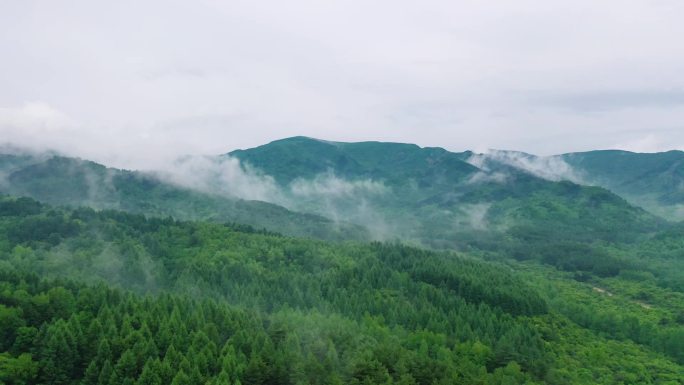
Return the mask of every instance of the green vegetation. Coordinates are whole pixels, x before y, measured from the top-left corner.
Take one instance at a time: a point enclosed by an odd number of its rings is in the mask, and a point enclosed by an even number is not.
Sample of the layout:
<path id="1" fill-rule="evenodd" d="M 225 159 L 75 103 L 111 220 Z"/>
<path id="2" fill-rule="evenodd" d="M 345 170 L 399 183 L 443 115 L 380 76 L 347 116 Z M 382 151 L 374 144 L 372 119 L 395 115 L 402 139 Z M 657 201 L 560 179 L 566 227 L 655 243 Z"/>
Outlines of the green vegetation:
<path id="1" fill-rule="evenodd" d="M 114 211 L 53 209 L 26 198 L 4 198 L 0 203 L 0 283 L 1 378 L 8 384 L 221 383 L 262 384 L 275 383 L 444 384 L 603 383 L 680 383 L 684 371 L 678 353 L 597 323 L 585 324 L 579 317 L 601 320 L 621 308 L 605 306 L 603 296 L 560 274 L 547 278 L 537 265 L 484 262 L 461 254 L 432 252 L 404 246 L 387 244 L 331 243 L 286 237 L 246 227 L 151 218 Z M 580 314 L 575 307 L 577 295 L 589 297 Z M 675 322 L 662 332 L 681 333 L 682 327 Z"/>
<path id="2" fill-rule="evenodd" d="M 352 239 L 369 239 L 367 232 L 360 226 L 332 221 L 319 215 L 297 213 L 277 205 L 259 201 L 244 200 L 200 192 L 166 183 L 150 174 L 108 168 L 93 162 L 57 156 L 36 157 L 4 155 L 0 159 L 0 169 L 9 175 L 0 186 L 0 191 L 11 194 L 31 197 L 40 201 L 56 205 L 86 206 L 98 209 L 112 209 L 157 216 L 172 216 L 180 219 L 243 223 L 261 228 L 267 228 L 284 234 L 333 240 Z"/>
<path id="3" fill-rule="evenodd" d="M 595 151 L 567 154 L 561 157 L 577 170 L 586 182 L 603 186 L 623 196 L 632 202 L 642 206 L 661 216 L 675 220 L 684 220 L 684 189 L 684 151 L 671 151 L 660 153 L 636 153 L 612 150 L 614 151 Z"/>
<path id="4" fill-rule="evenodd" d="M 440 148 L 422 148 L 412 144 L 372 142 L 350 143 L 332 142 L 303 137 L 295 137 L 272 142 L 266 145 L 247 150 L 237 150 L 228 154 L 259 169 L 272 176 L 283 186 L 297 179 L 311 179 L 332 169 L 339 177 L 386 179 L 392 184 L 402 184 L 407 186 L 413 182 L 423 185 L 445 185 L 464 178 L 478 171 L 476 167 L 465 162 L 470 153 L 452 153 Z"/>
<path id="5" fill-rule="evenodd" d="M 452 153 L 442 149 L 392 143 L 335 143 L 299 137 L 229 154 L 243 161 L 242 170 L 276 185 L 282 206 L 180 187 L 148 174 L 106 168 L 96 163 L 50 155 L 0 155 L 0 189 L 12 195 L 0 197 L 0 384 L 366 384 L 684 384 L 684 226 L 661 219 L 603 188 L 546 180 L 505 163 L 469 164 L 472 153 Z M 605 168 L 606 176 L 621 172 L 626 179 L 658 174 L 659 192 L 672 191 L 678 176 L 677 152 L 640 160 L 627 153 L 624 162 Z M 583 163 L 587 170 L 601 169 L 602 156 L 617 156 L 611 152 L 593 154 Z M 653 173 L 668 161 L 675 162 L 665 173 Z"/>
<path id="6" fill-rule="evenodd" d="M 395 239 L 437 249 L 463 249 L 474 242 L 478 248 L 489 248 L 481 242 L 493 242 L 496 249 L 501 247 L 501 238 L 509 234 L 524 234 L 525 238 L 533 237 L 545 242 L 555 242 L 560 239 L 586 243 L 595 241 L 630 242 L 641 240 L 659 230 L 667 228 L 665 221 L 629 203 L 624 199 L 600 187 L 583 186 L 567 181 L 549 181 L 516 168 L 497 163 L 479 168 L 467 162 L 473 153 L 453 153 L 437 148 L 421 148 L 415 145 L 373 142 L 351 143 L 326 142 L 301 136 L 273 142 L 253 149 L 236 151 L 229 153 L 277 180 L 283 190 L 293 189 L 293 207 L 298 211 L 337 217 L 366 227 L 381 239 Z M 372 192 L 356 191 L 352 194 L 339 194 L 334 189 L 343 190 L 338 184 L 363 182 L 381 185 L 384 189 Z M 310 191 L 324 185 L 323 192 L 302 197 L 296 194 L 296 186 L 311 184 Z"/>

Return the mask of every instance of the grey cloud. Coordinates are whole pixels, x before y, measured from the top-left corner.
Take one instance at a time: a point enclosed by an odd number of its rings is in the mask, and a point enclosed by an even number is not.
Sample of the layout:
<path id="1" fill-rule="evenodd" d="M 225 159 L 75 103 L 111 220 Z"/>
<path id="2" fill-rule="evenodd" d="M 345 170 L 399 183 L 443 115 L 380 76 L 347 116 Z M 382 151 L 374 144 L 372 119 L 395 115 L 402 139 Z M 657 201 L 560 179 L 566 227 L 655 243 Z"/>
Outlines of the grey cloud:
<path id="1" fill-rule="evenodd" d="M 655 107 L 666 108 L 680 106 L 684 106 L 684 89 L 660 90 L 648 90 L 642 90 L 602 91 L 570 94 L 564 95 L 556 95 L 540 96 L 532 98 L 533 102 L 546 105 L 575 110 L 579 112 L 591 112 L 618 109 L 649 107 Z"/>
<path id="2" fill-rule="evenodd" d="M 186 156 L 159 170 L 155 171 L 156 175 L 160 178 L 178 185 L 213 194 L 249 200 L 258 200 L 281 204 L 285 203 L 286 199 L 272 177 L 262 174 L 234 158 L 228 157 L 223 158 L 204 156 Z"/>
<path id="3" fill-rule="evenodd" d="M 120 167 L 149 168 L 185 154 L 216 154 L 261 144 L 281 137 L 303 135 L 333 140 L 380 140 L 408 142 L 451 149 L 511 148 L 543 155 L 637 143 L 636 129 L 656 135 L 663 149 L 682 147 L 684 114 L 682 70 L 684 58 L 676 37 L 684 35 L 680 19 L 684 6 L 679 0 L 617 2 L 525 0 L 492 4 L 488 2 L 432 0 L 422 2 L 400 1 L 258 2 L 201 0 L 193 2 L 167 1 L 56 2 L 30 0 L 9 2 L 0 14 L 0 49 L 5 59 L 0 64 L 0 134 L 3 140 L 26 146 L 56 149 Z"/>

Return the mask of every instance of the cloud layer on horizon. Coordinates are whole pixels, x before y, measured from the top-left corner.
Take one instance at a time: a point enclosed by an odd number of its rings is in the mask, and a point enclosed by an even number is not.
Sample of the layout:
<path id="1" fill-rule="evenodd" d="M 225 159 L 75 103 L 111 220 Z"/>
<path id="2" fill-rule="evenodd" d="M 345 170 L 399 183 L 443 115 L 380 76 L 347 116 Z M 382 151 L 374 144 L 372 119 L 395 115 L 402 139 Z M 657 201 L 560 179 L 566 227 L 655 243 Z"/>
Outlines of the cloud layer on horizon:
<path id="1" fill-rule="evenodd" d="M 0 141 L 35 148 L 51 148 L 119 167 L 153 168 L 183 154 L 215 154 L 260 144 L 286 136 L 303 135 L 341 141 L 377 140 L 408 142 L 454 150 L 497 148 L 519 150 L 543 155 L 600 148 L 654 151 L 684 147 L 684 54 L 677 39 L 684 34 L 684 3 L 676 0 L 594 1 L 585 0 L 554 2 L 531 0 L 496 3 L 436 0 L 421 2 L 379 0 L 370 3 L 356 0 L 324 2 L 297 0 L 290 2 L 200 1 L 93 2 L 78 0 L 67 3 L 29 0 L 8 3 L 0 16 L 0 48 L 5 57 L 0 66 Z"/>

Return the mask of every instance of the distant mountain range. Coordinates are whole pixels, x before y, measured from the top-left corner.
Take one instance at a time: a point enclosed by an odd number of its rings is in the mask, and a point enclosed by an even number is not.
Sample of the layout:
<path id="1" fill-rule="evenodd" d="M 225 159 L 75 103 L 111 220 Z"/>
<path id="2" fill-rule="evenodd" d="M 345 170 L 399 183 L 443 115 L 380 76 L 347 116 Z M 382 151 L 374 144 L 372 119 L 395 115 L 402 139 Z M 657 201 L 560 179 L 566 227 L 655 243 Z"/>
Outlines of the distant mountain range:
<path id="1" fill-rule="evenodd" d="M 631 203 L 670 220 L 684 220 L 684 151 L 672 151 L 657 153 L 639 153 L 617 150 L 599 150 L 544 157 L 513 151 L 494 151 L 474 157 L 480 162 L 490 167 L 514 167 L 551 180 L 568 180 L 579 184 L 599 186 L 610 190 L 626 199 Z"/>
<path id="2" fill-rule="evenodd" d="M 5 154 L 0 156 L 0 191 L 11 195 L 26 196 L 54 205 L 87 206 L 99 209 L 111 209 L 156 216 L 170 216 L 186 220 L 209 220 L 219 222 L 233 222 L 276 231 L 290 235 L 313 237 L 332 240 L 350 239 L 369 239 L 366 230 L 359 226 L 345 223 L 336 223 L 329 219 L 313 214 L 297 213 L 267 202 L 241 199 L 199 191 L 168 182 L 154 174 L 108 168 L 90 161 L 53 155 L 29 155 Z"/>
<path id="3" fill-rule="evenodd" d="M 469 152 L 453 153 L 440 148 L 423 148 L 409 144 L 370 142 L 354 143 L 329 142 L 303 137 L 294 137 L 273 142 L 256 148 L 231 152 L 225 156 L 233 157 L 273 178 L 283 188 L 327 175 L 350 181 L 372 181 L 385 187 L 385 193 L 365 196 L 360 193 L 332 203 L 343 204 L 355 199 L 358 207 L 372 208 L 389 221 L 394 233 L 435 246 L 451 244 L 464 236 L 456 234 L 476 229 L 491 229 L 508 230 L 512 227 L 531 224 L 562 233 L 562 228 L 573 227 L 573 232 L 601 237 L 602 232 L 615 237 L 614 227 L 624 228 L 626 236 L 631 236 L 631 229 L 653 229 L 659 221 L 655 216 L 629 204 L 619 196 L 606 189 L 619 184 L 617 175 L 608 183 L 597 183 L 612 175 L 615 160 L 607 159 L 606 171 L 599 173 L 584 165 L 593 153 L 570 154 L 557 157 L 542 158 L 523 153 L 500 151 L 484 154 Z M 326 198 L 323 206 L 320 201 L 299 202 L 297 209 L 325 215 L 331 204 L 331 198 Z M 353 206 L 341 211 L 345 220 L 360 223 Z M 629 199 L 645 196 L 645 185 L 637 195 L 623 195 Z M 601 162 L 597 160 L 591 163 L 597 169 Z M 666 158 L 660 161 L 662 170 L 667 162 Z M 674 194 L 674 184 L 670 184 L 670 195 Z M 615 190 L 619 195 L 625 190 Z M 643 169 L 656 166 L 644 165 Z M 664 178 L 659 174 L 653 178 Z"/>
<path id="4" fill-rule="evenodd" d="M 595 151 L 562 155 L 562 159 L 575 168 L 584 182 L 598 185 L 607 188 L 632 202 L 667 218 L 678 220 L 684 219 L 684 151 L 672 151 L 660 153 L 636 153 L 612 150 L 614 151 Z"/>
<path id="5" fill-rule="evenodd" d="M 681 213 L 682 153 L 638 154 L 619 151 L 599 151 L 544 157 L 513 151 L 457 152 L 398 143 L 343 143 L 296 137 L 222 155 L 182 157 L 161 171 L 144 172 L 115 169 L 89 161 L 50 153 L 0 151 L 0 196 L 0 227 L 0 267 L 1 301 L 0 383 L 68 383 L 175 383 L 346 383 L 357 384 L 480 383 L 484 384 L 681 383 L 684 356 L 684 222 L 673 222 Z"/>
<path id="6" fill-rule="evenodd" d="M 196 165 L 191 169 L 194 179 L 187 181 L 173 175 L 173 168 L 165 173 L 145 173 L 107 168 L 93 162 L 50 154 L 34 155 L 12 153 L 0 156 L 1 191 L 15 195 L 25 195 L 55 205 L 85 205 L 101 209 L 116 209 L 149 215 L 242 223 L 290 235 L 330 239 L 398 239 L 437 248 L 450 248 L 473 241 L 486 242 L 485 233 L 511 234 L 522 226 L 537 228 L 547 238 L 562 237 L 570 228 L 575 237 L 626 240 L 658 229 L 664 223 L 655 213 L 671 219 L 678 217 L 676 209 L 682 202 L 683 153 L 637 154 L 619 151 L 599 151 L 548 157 L 505 151 L 477 154 L 469 151 L 456 153 L 440 148 L 423 148 L 410 144 L 373 142 L 350 143 L 332 142 L 304 137 L 293 137 L 211 158 L 211 166 L 219 169 L 240 162 L 234 173 L 243 173 L 242 178 L 222 179 Z M 190 160 L 181 158 L 175 168 L 182 169 Z M 267 194 L 255 194 L 257 190 L 271 191 Z M 247 178 L 253 184 L 241 186 Z M 234 195 L 235 188 L 241 188 L 241 194 Z"/>

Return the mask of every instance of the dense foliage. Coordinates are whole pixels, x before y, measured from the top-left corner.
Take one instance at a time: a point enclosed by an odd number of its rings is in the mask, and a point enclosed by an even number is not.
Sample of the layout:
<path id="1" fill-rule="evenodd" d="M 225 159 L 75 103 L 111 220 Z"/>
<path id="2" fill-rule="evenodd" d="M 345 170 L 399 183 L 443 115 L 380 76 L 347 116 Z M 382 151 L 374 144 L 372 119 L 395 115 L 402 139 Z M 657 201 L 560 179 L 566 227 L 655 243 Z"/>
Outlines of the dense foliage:
<path id="1" fill-rule="evenodd" d="M 114 211 L 55 209 L 25 198 L 0 200 L 0 377 L 7 384 L 276 384 L 322 383 L 390 384 L 681 383 L 682 368 L 643 341 L 602 332 L 602 326 L 587 324 L 572 313 L 584 314 L 601 308 L 587 302 L 585 313 L 566 311 L 564 299 L 580 290 L 572 286 L 543 286 L 552 283 L 534 269 L 516 272 L 509 265 L 484 262 L 454 253 L 437 253 L 399 245 L 343 243 L 337 244 L 286 237 L 239 226 L 148 218 Z"/>

